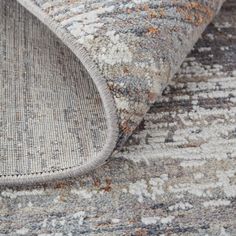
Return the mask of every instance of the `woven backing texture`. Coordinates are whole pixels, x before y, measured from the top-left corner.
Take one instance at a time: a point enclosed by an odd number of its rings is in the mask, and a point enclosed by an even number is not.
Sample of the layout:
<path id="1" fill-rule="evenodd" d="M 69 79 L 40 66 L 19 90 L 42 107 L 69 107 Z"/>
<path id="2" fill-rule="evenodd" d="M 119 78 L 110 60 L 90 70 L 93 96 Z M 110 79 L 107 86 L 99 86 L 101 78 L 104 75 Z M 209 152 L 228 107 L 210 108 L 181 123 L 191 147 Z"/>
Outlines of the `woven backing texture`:
<path id="1" fill-rule="evenodd" d="M 46 180 L 66 177 L 83 173 L 103 163 L 116 147 L 120 148 L 137 126 L 152 104 L 156 101 L 179 67 L 186 56 L 205 28 L 219 10 L 224 0 L 182 0 L 178 1 L 126 0 L 99 1 L 95 0 L 56 0 L 2 0 L 1 5 L 1 19 L 0 24 L 1 46 L 0 51 L 2 55 L 1 62 L 1 142 L 0 148 L 1 152 L 0 183 L 22 183 Z M 53 31 L 60 40 L 55 37 Z M 31 15 L 35 15 L 39 20 Z"/>
<path id="2" fill-rule="evenodd" d="M 29 13 L 14 0 L 2 0 L 0 4 L 0 54 L 0 128 L 0 175 L 18 175 L 45 172 L 82 165 L 94 157 L 101 149 L 106 138 L 106 123 L 104 111 L 98 92 L 87 72 L 70 50 L 63 45 L 61 41 L 31 14 Z"/>

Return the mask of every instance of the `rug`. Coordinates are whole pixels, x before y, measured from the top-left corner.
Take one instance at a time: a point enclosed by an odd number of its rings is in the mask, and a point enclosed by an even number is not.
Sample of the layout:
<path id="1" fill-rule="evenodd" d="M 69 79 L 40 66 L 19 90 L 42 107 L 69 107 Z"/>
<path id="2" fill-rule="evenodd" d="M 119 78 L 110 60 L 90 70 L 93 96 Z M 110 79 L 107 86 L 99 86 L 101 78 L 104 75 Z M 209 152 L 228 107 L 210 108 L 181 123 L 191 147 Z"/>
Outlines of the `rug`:
<path id="1" fill-rule="evenodd" d="M 36 183 L 71 177 L 86 173 L 108 161 L 111 155 L 120 149 L 140 123 L 152 104 L 161 96 L 163 89 L 167 86 L 185 58 L 206 27 L 221 7 L 223 0 L 181 0 L 177 1 L 145 0 L 88 0 L 1 0 L 0 5 L 0 184 L 4 185 Z"/>

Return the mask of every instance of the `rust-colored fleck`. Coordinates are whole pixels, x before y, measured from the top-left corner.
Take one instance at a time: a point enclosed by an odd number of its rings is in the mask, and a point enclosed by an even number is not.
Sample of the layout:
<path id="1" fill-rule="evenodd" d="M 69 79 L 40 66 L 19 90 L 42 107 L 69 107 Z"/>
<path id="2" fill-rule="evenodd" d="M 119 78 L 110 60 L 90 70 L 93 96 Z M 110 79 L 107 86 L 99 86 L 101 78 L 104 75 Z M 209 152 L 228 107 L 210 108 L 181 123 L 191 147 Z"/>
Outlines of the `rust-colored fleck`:
<path id="1" fill-rule="evenodd" d="M 130 128 L 127 121 L 124 121 L 120 126 L 121 130 L 126 134 L 129 134 L 133 131 L 131 127 Z"/>
<path id="2" fill-rule="evenodd" d="M 94 181 L 94 186 L 96 187 L 100 187 L 101 183 L 99 179 L 97 178 L 95 178 Z"/>
<path id="3" fill-rule="evenodd" d="M 112 186 L 111 188 L 112 180 L 107 178 L 106 181 L 106 186 L 102 188 L 100 188 L 106 192 L 110 192 L 112 188 Z"/>
<path id="4" fill-rule="evenodd" d="M 58 182 L 55 184 L 55 188 L 58 189 L 62 189 L 63 188 L 64 189 L 68 187 L 70 185 L 66 182 Z"/>
<path id="5" fill-rule="evenodd" d="M 181 7 L 177 8 L 177 10 L 182 16 L 186 21 L 197 26 L 207 23 L 208 20 L 212 18 L 213 14 L 212 10 L 209 7 L 199 3 L 200 2 L 192 2 L 184 5 L 184 7 Z"/>
<path id="6" fill-rule="evenodd" d="M 135 236 L 147 236 L 148 234 L 148 233 L 147 229 L 143 229 L 141 228 L 137 230 L 136 229 Z"/>
<path id="7" fill-rule="evenodd" d="M 157 16 L 157 11 L 156 13 L 153 9 L 152 11 L 149 11 L 149 17 L 152 18 L 156 18 Z"/>
<path id="8" fill-rule="evenodd" d="M 160 8 L 158 14 L 159 12 L 160 17 L 164 17 L 166 14 L 164 8 Z"/>
<path id="9" fill-rule="evenodd" d="M 146 4 L 144 4 L 142 8 L 143 8 L 144 11 L 149 11 L 149 6 Z"/>
<path id="10" fill-rule="evenodd" d="M 129 71 L 127 67 L 124 67 L 123 70 L 124 73 L 128 73 Z"/>
<path id="11" fill-rule="evenodd" d="M 159 30 L 155 27 L 152 27 L 148 28 L 148 33 L 151 34 L 155 34 L 159 33 Z"/>

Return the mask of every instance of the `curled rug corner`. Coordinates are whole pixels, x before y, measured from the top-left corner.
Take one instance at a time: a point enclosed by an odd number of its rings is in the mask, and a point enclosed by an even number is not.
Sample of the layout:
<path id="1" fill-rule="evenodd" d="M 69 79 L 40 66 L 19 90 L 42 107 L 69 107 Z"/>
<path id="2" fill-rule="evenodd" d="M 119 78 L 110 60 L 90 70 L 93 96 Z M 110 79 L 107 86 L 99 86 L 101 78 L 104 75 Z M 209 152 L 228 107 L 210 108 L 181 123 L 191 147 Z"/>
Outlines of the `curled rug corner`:
<path id="1" fill-rule="evenodd" d="M 181 0 L 177 1 L 145 0 L 88 0 L 0 0 L 0 185 L 25 184 L 55 180 L 86 173 L 104 163 L 110 156 L 114 150 L 119 149 L 136 128 L 151 105 L 155 102 L 178 69 L 192 47 L 223 4 L 224 0 Z"/>

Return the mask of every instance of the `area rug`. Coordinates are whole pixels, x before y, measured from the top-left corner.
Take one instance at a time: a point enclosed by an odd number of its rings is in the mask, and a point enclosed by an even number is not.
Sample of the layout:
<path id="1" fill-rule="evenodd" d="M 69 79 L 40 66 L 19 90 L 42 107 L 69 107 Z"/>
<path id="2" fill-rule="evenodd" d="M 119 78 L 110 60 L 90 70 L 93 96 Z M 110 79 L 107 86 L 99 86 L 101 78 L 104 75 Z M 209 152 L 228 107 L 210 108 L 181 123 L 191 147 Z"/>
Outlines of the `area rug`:
<path id="1" fill-rule="evenodd" d="M 86 173 L 103 164 L 110 158 L 113 152 L 119 150 L 142 120 L 145 114 L 162 93 L 201 34 L 220 9 L 223 0 L 95 0 L 0 0 L 0 185 L 26 184 L 56 180 L 75 176 Z"/>

